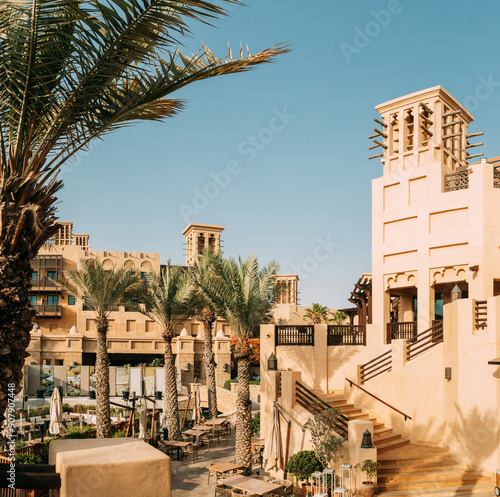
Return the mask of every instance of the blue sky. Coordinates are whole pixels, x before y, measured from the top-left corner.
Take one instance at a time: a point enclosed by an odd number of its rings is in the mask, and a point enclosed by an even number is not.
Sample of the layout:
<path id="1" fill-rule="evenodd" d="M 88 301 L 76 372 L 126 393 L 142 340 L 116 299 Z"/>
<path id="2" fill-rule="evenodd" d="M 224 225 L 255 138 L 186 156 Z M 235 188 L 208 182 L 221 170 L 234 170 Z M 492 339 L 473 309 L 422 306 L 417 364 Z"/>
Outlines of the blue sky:
<path id="1" fill-rule="evenodd" d="M 282 273 L 299 273 L 302 305 L 318 302 L 333 308 L 350 306 L 347 299 L 360 274 L 371 270 L 371 180 L 382 174 L 381 162 L 367 159 L 376 104 L 440 84 L 470 110 L 476 121 L 469 127 L 470 132 L 484 131 L 485 157 L 499 156 L 500 66 L 498 62 L 500 3 L 457 0 L 339 0 L 300 2 L 293 0 L 247 0 L 247 6 L 231 7 L 228 17 L 217 22 L 215 27 L 193 25 L 193 38 L 186 41 L 185 51 L 196 51 L 203 41 L 218 56 L 226 55 L 228 41 L 238 53 L 240 40 L 254 53 L 280 42 L 288 42 L 293 50 L 278 61 L 243 74 L 218 78 L 189 86 L 174 96 L 188 101 L 186 110 L 178 117 L 162 123 L 142 123 L 108 136 L 63 172 L 65 187 L 60 196 L 59 219 L 73 222 L 76 233 L 89 233 L 92 249 L 161 252 L 162 261 L 184 262 L 182 231 L 190 221 L 226 225 L 223 237 L 225 254 L 247 256 L 255 252 L 263 264 L 272 259 L 279 260 Z"/>

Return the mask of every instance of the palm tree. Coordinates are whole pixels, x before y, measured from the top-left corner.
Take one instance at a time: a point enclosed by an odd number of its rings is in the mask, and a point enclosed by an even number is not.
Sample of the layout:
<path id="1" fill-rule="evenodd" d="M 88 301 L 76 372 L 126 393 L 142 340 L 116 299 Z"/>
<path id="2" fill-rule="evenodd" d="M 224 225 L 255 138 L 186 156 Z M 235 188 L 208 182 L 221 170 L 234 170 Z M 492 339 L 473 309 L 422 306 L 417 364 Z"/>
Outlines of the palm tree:
<path id="1" fill-rule="evenodd" d="M 137 273 L 122 267 L 105 268 L 98 259 L 81 259 L 81 269 L 64 271 L 64 278 L 60 283 L 67 291 L 76 295 L 94 314 L 97 333 L 96 366 L 96 386 L 97 438 L 106 438 L 111 436 L 111 428 L 109 394 L 109 361 L 107 347 L 107 334 L 109 323 L 108 319 L 111 312 L 121 305 L 129 304 L 144 292 L 144 282 Z"/>
<path id="2" fill-rule="evenodd" d="M 88 147 L 91 141 L 130 123 L 140 120 L 160 121 L 177 114 L 184 106 L 182 102 L 168 97 L 172 93 L 194 82 L 221 75 L 241 72 L 259 64 L 269 62 L 287 50 L 280 44 L 253 55 L 243 56 L 243 49 L 235 60 L 230 49 L 227 57 L 219 59 L 204 45 L 196 55 L 183 55 L 178 48 L 184 37 L 190 35 L 189 25 L 197 21 L 208 23 L 225 14 L 224 8 L 205 0 L 178 2 L 170 0 L 90 0 L 83 2 L 63 0 L 32 0 L 28 2 L 9 1 L 0 3 L 0 364 L 0 427 L 3 422 L 10 384 L 15 383 L 15 394 L 19 391 L 33 313 L 28 300 L 30 281 L 30 261 L 42 246 L 58 229 L 55 211 L 56 194 L 63 184 L 58 175 L 61 166 L 77 152 Z M 238 0 L 222 0 L 233 5 Z"/>
<path id="3" fill-rule="evenodd" d="M 199 299 L 201 307 L 199 313 L 199 319 L 203 322 L 204 328 L 204 360 L 208 399 L 208 406 L 211 419 L 216 417 L 218 413 L 217 405 L 216 368 L 215 356 L 213 350 L 213 342 L 212 335 L 213 325 L 216 320 L 216 314 L 211 306 L 209 301 L 205 298 L 203 293 L 199 292 Z M 210 278 L 210 266 L 207 265 L 208 257 L 197 258 L 191 272 L 191 276 L 196 286 L 197 282 L 201 283 L 205 279 Z"/>
<path id="4" fill-rule="evenodd" d="M 329 322 L 328 313 L 329 312 L 327 307 L 323 306 L 318 303 L 313 303 L 311 307 L 305 309 L 304 318 L 314 324 L 318 324 L 325 323 Z"/>
<path id="5" fill-rule="evenodd" d="M 175 360 L 172 350 L 172 340 L 175 336 L 175 329 L 178 324 L 182 324 L 185 320 L 193 316 L 197 303 L 195 290 L 188 273 L 182 268 L 178 266 L 172 266 L 169 260 L 167 264 L 161 271 L 159 275 L 153 273 L 148 276 L 150 290 L 144 298 L 145 308 L 142 312 L 158 323 L 162 329 L 162 334 L 165 344 L 165 390 L 164 394 L 168 411 L 166 413 L 167 427 L 170 440 L 180 440 L 181 436 L 178 411 L 178 397 L 175 364 Z"/>
<path id="6" fill-rule="evenodd" d="M 331 313 L 331 318 L 330 322 L 334 323 L 332 324 L 340 325 L 344 324 L 345 320 L 346 320 L 347 316 L 343 311 L 338 310 L 333 313 Z"/>
<path id="7" fill-rule="evenodd" d="M 250 375 L 250 357 L 252 350 L 249 340 L 253 332 L 265 319 L 274 302 L 274 279 L 278 269 L 278 264 L 273 261 L 260 270 L 256 256 L 252 256 L 245 260 L 224 259 L 221 254 L 204 253 L 201 257 L 207 259 L 203 263 L 210 267 L 211 276 L 195 281 L 198 287 L 217 314 L 222 316 L 228 321 L 233 333 L 238 339 L 234 352 L 234 357 L 237 362 L 238 376 L 236 435 L 236 462 L 244 466 L 246 474 L 251 472 L 252 461 L 251 450 L 251 406 L 249 385 Z"/>

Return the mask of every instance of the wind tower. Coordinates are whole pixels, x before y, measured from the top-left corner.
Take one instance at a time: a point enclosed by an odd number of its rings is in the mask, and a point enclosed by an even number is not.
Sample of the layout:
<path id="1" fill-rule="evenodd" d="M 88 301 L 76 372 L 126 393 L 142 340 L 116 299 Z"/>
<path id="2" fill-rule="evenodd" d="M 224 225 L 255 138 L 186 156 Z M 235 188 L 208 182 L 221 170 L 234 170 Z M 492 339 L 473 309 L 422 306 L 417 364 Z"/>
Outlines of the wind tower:
<path id="1" fill-rule="evenodd" d="M 217 225 L 205 224 L 190 223 L 185 229 L 182 234 L 185 236 L 186 242 L 186 266 L 192 266 L 197 256 L 207 249 L 213 252 L 217 252 L 221 250 L 221 234 L 225 227 Z"/>

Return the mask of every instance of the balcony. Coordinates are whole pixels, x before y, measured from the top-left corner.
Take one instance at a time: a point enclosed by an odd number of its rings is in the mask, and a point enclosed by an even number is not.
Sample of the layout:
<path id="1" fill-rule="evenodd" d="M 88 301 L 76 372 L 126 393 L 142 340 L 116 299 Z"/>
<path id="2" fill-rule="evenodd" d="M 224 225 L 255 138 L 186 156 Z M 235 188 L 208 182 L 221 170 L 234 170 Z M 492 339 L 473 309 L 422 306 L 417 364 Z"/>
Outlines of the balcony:
<path id="1" fill-rule="evenodd" d="M 32 290 L 40 292 L 46 291 L 55 292 L 53 291 L 61 292 L 62 290 L 58 284 L 52 280 L 48 278 L 40 278 L 35 280 L 31 279 L 31 284 Z"/>
<path id="2" fill-rule="evenodd" d="M 496 188 L 500 188 L 500 166 L 495 166 L 493 170 L 494 177 L 493 180 L 493 186 Z"/>
<path id="3" fill-rule="evenodd" d="M 62 317 L 62 306 L 58 304 L 39 304 L 33 306 L 33 307 L 37 313 L 37 317 Z"/>
<path id="4" fill-rule="evenodd" d="M 405 322 L 387 323 L 387 344 L 391 343 L 392 340 L 397 339 L 405 339 L 409 340 L 414 339 L 417 334 L 417 321 L 411 322 Z"/>
<path id="5" fill-rule="evenodd" d="M 469 169 L 462 170 L 458 170 L 453 173 L 444 175 L 444 191 L 447 192 L 456 191 L 469 188 Z"/>
<path id="6" fill-rule="evenodd" d="M 366 345 L 366 326 L 348 325 L 328 325 L 327 345 L 337 346 L 346 345 Z"/>

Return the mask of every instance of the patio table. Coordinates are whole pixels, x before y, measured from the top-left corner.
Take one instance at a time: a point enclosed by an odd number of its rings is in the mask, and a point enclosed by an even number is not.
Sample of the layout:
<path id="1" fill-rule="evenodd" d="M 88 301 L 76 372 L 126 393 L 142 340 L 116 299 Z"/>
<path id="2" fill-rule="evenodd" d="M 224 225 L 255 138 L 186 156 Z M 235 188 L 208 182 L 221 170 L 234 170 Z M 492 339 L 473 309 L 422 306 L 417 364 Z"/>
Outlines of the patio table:
<path id="1" fill-rule="evenodd" d="M 233 473 L 240 469 L 242 469 L 245 467 L 243 465 L 230 463 L 218 463 L 208 466 L 207 469 L 209 470 L 207 483 L 210 483 L 210 478 L 211 474 L 215 474 L 216 480 L 217 482 L 220 477 L 226 474 Z"/>
<path id="2" fill-rule="evenodd" d="M 184 456 L 184 451 L 183 449 L 193 444 L 191 442 L 175 441 L 162 441 L 160 445 L 165 446 L 175 447 L 177 450 L 177 460 L 181 460 Z"/>
<path id="3" fill-rule="evenodd" d="M 278 484 L 264 481 L 253 478 L 240 475 L 235 475 L 224 479 L 224 484 L 247 492 L 256 494 L 260 495 L 264 495 L 275 491 L 283 488 L 283 485 Z"/>

